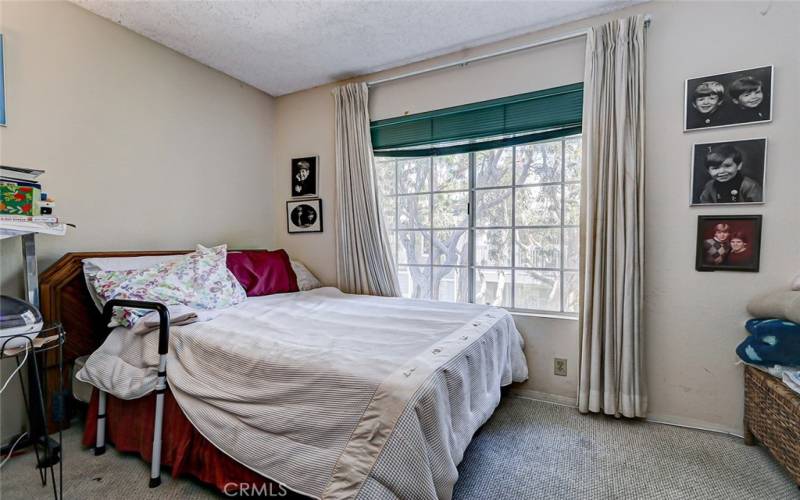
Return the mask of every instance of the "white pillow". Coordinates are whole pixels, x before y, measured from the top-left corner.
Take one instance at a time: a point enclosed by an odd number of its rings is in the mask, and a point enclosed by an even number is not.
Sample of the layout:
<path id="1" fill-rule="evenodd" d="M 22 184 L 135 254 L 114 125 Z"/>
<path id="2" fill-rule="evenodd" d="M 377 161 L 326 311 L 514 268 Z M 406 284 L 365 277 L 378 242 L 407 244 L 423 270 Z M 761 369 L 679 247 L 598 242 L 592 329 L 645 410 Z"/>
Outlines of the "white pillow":
<path id="1" fill-rule="evenodd" d="M 102 312 L 103 308 L 103 302 L 97 294 L 94 283 L 96 274 L 100 271 L 116 271 L 139 270 L 146 269 L 157 265 L 166 262 L 174 261 L 180 259 L 185 254 L 175 254 L 171 255 L 159 255 L 149 256 L 127 257 L 93 258 L 82 260 L 85 280 L 90 295 L 98 311 Z"/>
<path id="2" fill-rule="evenodd" d="M 307 267 L 298 261 L 291 260 L 291 265 L 293 270 L 297 277 L 297 283 L 299 291 L 306 291 L 322 287 L 322 285 L 315 275 L 309 271 Z"/>

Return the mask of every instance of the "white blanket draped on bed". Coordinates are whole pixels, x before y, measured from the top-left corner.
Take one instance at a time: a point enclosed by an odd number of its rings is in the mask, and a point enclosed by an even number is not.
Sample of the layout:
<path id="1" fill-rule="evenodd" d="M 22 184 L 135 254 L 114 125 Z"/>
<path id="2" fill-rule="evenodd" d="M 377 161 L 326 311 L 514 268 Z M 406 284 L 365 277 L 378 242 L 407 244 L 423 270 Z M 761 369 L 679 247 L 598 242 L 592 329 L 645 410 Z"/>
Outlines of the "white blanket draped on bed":
<path id="1" fill-rule="evenodd" d="M 171 328 L 167 373 L 170 388 L 189 421 L 215 446 L 249 468 L 296 491 L 318 498 L 450 498 L 457 475 L 456 467 L 475 431 L 489 418 L 500 399 L 500 387 L 528 377 L 521 339 L 507 311 L 476 305 L 349 295 L 331 287 L 311 291 L 254 298 L 227 310 L 212 321 Z M 87 362 L 77 377 L 124 399 L 140 397 L 153 389 L 157 362 L 157 334 L 138 336 L 117 328 Z"/>

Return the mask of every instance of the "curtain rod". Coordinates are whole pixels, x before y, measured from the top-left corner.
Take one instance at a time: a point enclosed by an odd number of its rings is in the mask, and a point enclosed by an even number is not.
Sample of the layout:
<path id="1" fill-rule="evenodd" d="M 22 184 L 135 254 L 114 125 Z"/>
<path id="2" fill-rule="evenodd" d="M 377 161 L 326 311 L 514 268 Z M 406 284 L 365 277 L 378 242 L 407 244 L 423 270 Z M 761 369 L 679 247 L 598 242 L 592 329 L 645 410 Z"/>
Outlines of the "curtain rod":
<path id="1" fill-rule="evenodd" d="M 452 63 L 448 63 L 387 78 L 367 82 L 367 86 L 371 87 L 395 81 L 456 67 L 465 67 L 469 64 L 528 50 L 588 35 L 588 29 L 581 31 L 567 34 L 556 37 L 527 44 L 484 55 L 466 59 Z M 644 24 L 646 28 L 651 24 L 651 17 L 649 14 L 644 17 Z"/>

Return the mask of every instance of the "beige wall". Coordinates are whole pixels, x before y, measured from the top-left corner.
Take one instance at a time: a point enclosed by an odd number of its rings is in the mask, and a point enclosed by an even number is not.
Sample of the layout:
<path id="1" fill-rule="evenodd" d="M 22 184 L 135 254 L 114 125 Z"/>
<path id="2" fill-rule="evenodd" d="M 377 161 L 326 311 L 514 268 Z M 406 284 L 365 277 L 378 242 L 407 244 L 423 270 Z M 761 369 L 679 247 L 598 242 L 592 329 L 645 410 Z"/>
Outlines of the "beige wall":
<path id="1" fill-rule="evenodd" d="M 8 128 L 0 128 L 0 163 L 45 169 L 44 188 L 56 198 L 56 214 L 78 226 L 63 237 L 37 236 L 41 270 L 66 252 L 78 250 L 179 249 L 226 242 L 235 247 L 271 247 L 275 224 L 281 220 L 271 200 L 274 98 L 69 3 L 57 2 L 17 2 L 2 0 L 0 11 L 5 47 Z M 2 292 L 20 294 L 20 242 L 16 239 L 2 241 Z M 2 440 L 20 429 L 18 402 L 3 396 Z"/>
<path id="2" fill-rule="evenodd" d="M 797 144 L 800 127 L 798 58 L 800 11 L 798 2 L 646 3 L 609 16 L 603 16 L 379 74 L 383 77 L 578 30 L 614 17 L 639 13 L 652 13 L 653 23 L 647 34 L 647 50 L 646 313 L 644 330 L 651 418 L 740 433 L 742 412 L 742 371 L 733 350 L 744 336 L 743 326 L 747 298 L 758 292 L 788 285 L 790 275 L 800 271 L 798 218 L 800 203 L 796 191 L 800 178 L 792 148 Z M 500 59 L 377 87 L 371 92 L 371 118 L 379 119 L 529 91 L 582 80 L 584 42 L 570 41 Z M 277 98 L 274 212 L 285 219 L 290 157 L 319 153 L 321 162 L 321 195 L 325 204 L 326 231 L 317 235 L 287 235 L 283 224 L 276 224 L 275 242 L 306 262 L 326 283 L 335 284 L 334 236 L 335 190 L 332 84 Z M 769 141 L 768 201 L 763 207 L 700 209 L 688 207 L 690 147 L 694 142 L 767 136 Z M 774 63 L 776 92 L 774 123 L 683 134 L 681 121 L 684 78 Z M 574 402 L 576 390 L 577 346 L 577 321 L 517 315 L 517 325 L 526 338 L 532 379 L 518 388 L 520 392 Z M 762 269 L 759 273 L 699 273 L 694 271 L 694 249 L 697 214 L 764 214 Z M 553 377 L 553 357 L 568 358 L 569 377 Z"/>
<path id="3" fill-rule="evenodd" d="M 277 98 L 275 119 L 276 127 L 274 157 L 273 210 L 281 222 L 275 225 L 275 243 L 288 251 L 292 258 L 302 261 L 326 284 L 336 285 L 336 277 L 334 227 L 336 202 L 335 191 L 334 142 L 333 123 L 334 105 L 329 85 Z M 320 197 L 323 201 L 323 228 L 323 233 L 288 234 L 286 220 L 286 202 L 291 191 L 290 160 L 295 157 L 319 155 L 318 174 L 318 188 Z"/>
<path id="4" fill-rule="evenodd" d="M 660 4 L 648 41 L 647 104 L 647 213 L 645 305 L 646 350 L 653 417 L 740 431 L 743 405 L 742 366 L 736 366 L 735 346 L 745 337 L 746 303 L 756 293 L 788 286 L 793 275 L 800 271 L 800 199 L 797 195 L 800 177 L 794 150 L 800 137 L 800 68 L 797 49 L 800 45 L 800 3 L 767 2 L 747 3 L 726 2 L 696 5 L 665 6 Z M 682 78 L 765 65 L 775 64 L 774 122 L 683 134 L 680 130 L 682 112 L 676 104 L 683 98 Z M 769 142 L 765 206 L 703 208 L 688 208 L 690 147 L 695 143 L 766 136 Z M 760 273 L 700 273 L 693 271 L 696 218 L 702 214 L 764 214 Z"/>

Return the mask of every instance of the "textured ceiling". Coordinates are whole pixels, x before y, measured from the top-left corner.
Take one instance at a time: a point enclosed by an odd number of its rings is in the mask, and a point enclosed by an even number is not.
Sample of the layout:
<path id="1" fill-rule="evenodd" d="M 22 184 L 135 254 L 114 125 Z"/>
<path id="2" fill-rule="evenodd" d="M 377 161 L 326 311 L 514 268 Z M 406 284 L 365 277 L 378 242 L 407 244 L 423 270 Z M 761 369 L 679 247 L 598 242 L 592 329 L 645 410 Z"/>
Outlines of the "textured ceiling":
<path id="1" fill-rule="evenodd" d="M 71 0 L 76 4 L 194 59 L 276 96 L 334 81 L 393 67 L 624 7 L 638 0 L 554 1 L 535 0 L 523 1 L 441 1 L 395 0 L 373 1 L 340 0 L 284 1 L 169 0 L 139 1 Z"/>

